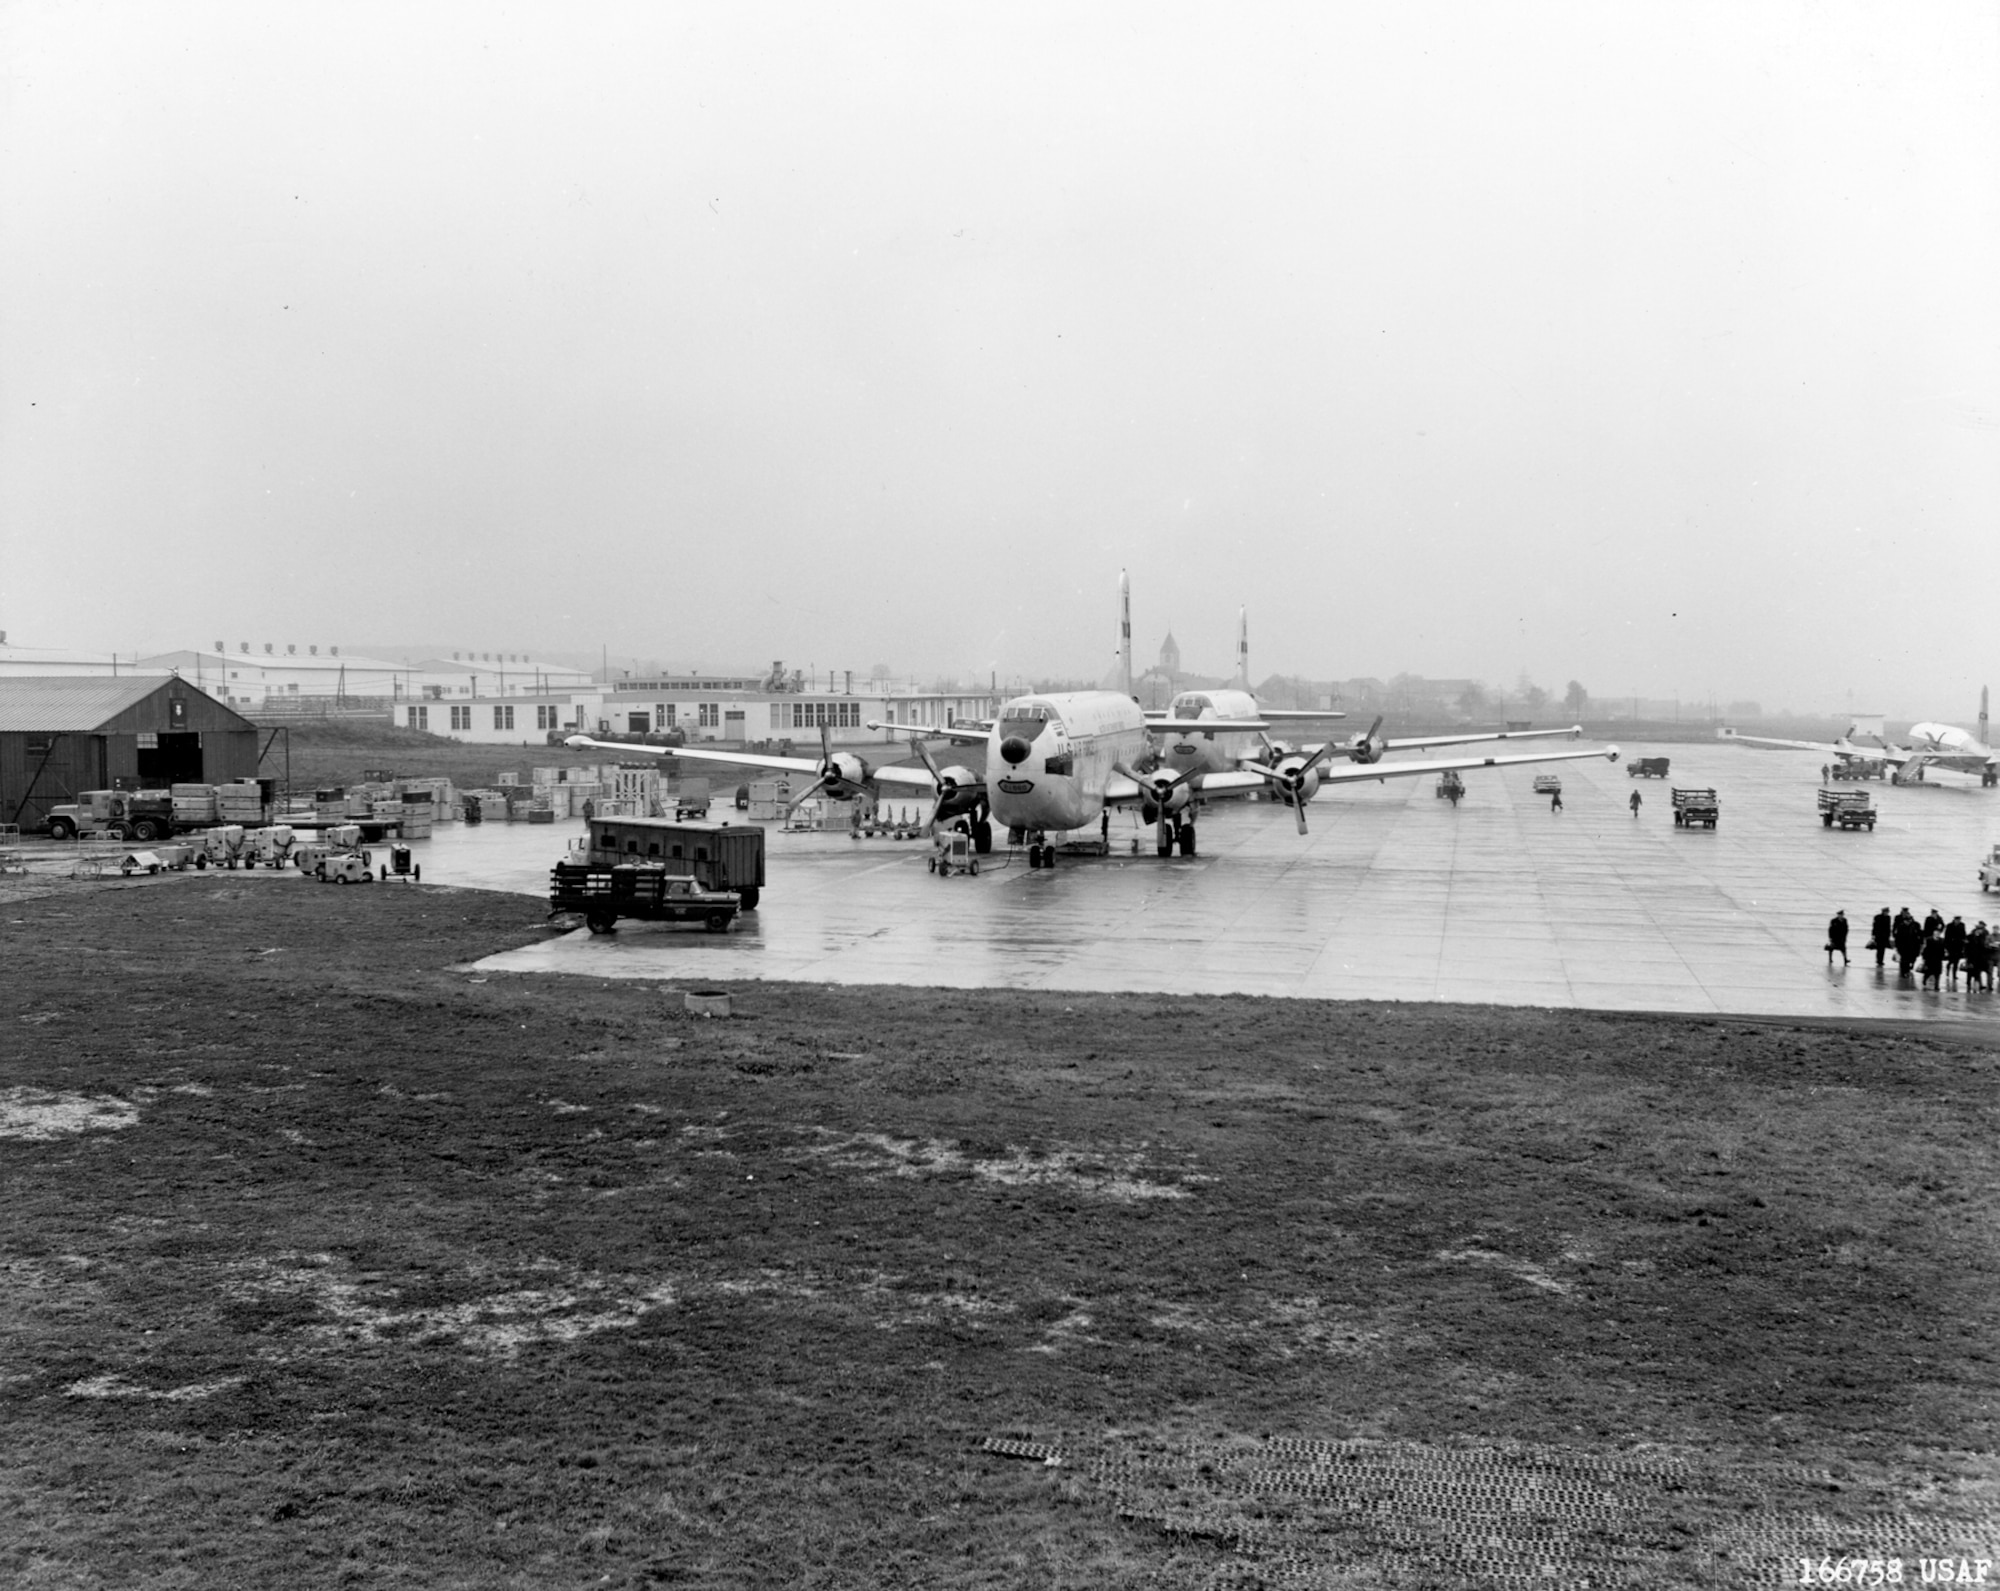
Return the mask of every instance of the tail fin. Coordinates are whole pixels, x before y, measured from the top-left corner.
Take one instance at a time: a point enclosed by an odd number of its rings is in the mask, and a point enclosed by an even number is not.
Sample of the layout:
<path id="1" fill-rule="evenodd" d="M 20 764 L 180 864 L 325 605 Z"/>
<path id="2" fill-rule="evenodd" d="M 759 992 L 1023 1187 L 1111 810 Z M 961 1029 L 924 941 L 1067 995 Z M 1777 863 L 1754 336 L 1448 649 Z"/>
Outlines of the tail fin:
<path id="1" fill-rule="evenodd" d="M 1116 688 L 1128 697 L 1133 695 L 1132 651 L 1132 638 L 1129 579 L 1126 571 L 1121 569 L 1119 580 L 1120 618 L 1120 634 Z"/>
<path id="2" fill-rule="evenodd" d="M 1237 686 L 1246 692 L 1251 689 L 1249 674 L 1247 630 L 1247 609 L 1240 607 L 1237 647 Z"/>

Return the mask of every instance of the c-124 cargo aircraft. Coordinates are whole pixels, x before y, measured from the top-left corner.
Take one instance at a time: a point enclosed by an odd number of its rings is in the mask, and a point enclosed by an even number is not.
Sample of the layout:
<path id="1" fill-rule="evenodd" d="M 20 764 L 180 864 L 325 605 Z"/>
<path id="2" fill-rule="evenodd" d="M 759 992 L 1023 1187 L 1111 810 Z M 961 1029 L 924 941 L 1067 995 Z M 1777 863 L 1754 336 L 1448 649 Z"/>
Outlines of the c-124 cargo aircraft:
<path id="1" fill-rule="evenodd" d="M 1128 691 L 1095 690 L 1022 696 L 1004 703 L 989 730 L 945 730 L 954 741 L 986 740 L 986 791 L 993 821 L 1008 828 L 1010 842 L 1027 841 L 1030 867 L 1052 866 L 1056 855 L 1055 837 L 1098 826 L 1102 838 L 1108 811 L 1133 807 L 1157 828 L 1158 854 L 1196 852 L 1194 813 L 1197 803 L 1267 792 L 1293 809 L 1303 832 L 1305 807 L 1326 784 L 1595 757 L 1618 758 L 1618 748 L 1323 768 L 1317 765 L 1336 749 L 1326 745 L 1311 755 L 1216 770 L 1159 768 L 1145 774 L 1137 771 L 1149 752 L 1148 731 L 1200 733 L 1215 727 L 1215 720 L 1148 719 Z M 1129 584 L 1121 571 L 1120 679 L 1130 683 Z M 1232 732 L 1267 730 L 1267 721 L 1231 719 Z M 909 730 L 907 726 L 872 724 L 877 728 Z"/>

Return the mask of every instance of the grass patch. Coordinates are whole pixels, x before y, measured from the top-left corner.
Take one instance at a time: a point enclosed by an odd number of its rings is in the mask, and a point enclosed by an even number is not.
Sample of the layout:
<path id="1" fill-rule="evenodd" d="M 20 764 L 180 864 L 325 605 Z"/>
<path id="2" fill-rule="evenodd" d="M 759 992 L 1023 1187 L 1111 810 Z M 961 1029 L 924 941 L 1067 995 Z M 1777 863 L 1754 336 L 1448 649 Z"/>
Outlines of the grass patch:
<path id="1" fill-rule="evenodd" d="M 1305 1583 L 1344 1567 L 1369 1584 L 1473 1583 L 1542 1552 L 1560 1573 L 1736 1585 L 1806 1539 L 1946 1544 L 1990 1531 L 2000 1493 L 1990 1302 L 1996 1278 L 1995 1049 L 1985 1035 L 1524 1010 L 737 985 L 733 1021 L 695 1021 L 655 986 L 451 970 L 544 932 L 533 900 L 450 890 L 300 891 L 198 876 L 9 902 L 0 1001 L 1 1579 L 28 1586 L 285 1584 L 998 1586 Z M 1533 1537 L 1516 1523 L 1589 1483 L 1597 1500 Z M 984 1445 L 1000 1435 L 1061 1458 L 1026 1462 Z"/>

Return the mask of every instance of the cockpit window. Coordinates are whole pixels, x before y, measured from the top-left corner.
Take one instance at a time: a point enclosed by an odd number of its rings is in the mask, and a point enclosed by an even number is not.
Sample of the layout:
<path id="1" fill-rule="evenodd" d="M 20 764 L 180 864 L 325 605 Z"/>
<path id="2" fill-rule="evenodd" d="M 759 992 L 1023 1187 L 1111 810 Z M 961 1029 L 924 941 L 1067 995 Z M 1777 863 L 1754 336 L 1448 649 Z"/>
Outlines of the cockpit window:
<path id="1" fill-rule="evenodd" d="M 1176 698 L 1173 709 L 1173 716 L 1181 719 L 1200 717 L 1204 712 L 1213 710 L 1213 702 L 1208 696 L 1200 694 L 1184 694 Z"/>
<path id="2" fill-rule="evenodd" d="M 999 724 L 999 732 L 1002 739 L 1017 737 L 1031 741 L 1038 737 L 1048 722 L 1056 716 L 1052 708 L 1045 702 L 1027 700 L 1008 703 L 1003 709 Z"/>

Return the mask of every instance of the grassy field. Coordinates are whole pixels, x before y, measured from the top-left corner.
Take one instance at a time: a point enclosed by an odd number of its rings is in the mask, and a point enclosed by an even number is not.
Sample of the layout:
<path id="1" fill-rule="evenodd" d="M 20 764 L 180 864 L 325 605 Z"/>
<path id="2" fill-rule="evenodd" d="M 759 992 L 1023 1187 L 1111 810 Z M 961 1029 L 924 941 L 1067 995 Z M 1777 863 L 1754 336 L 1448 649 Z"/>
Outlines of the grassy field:
<path id="1" fill-rule="evenodd" d="M 737 984 L 733 1019 L 690 1019 L 671 987 L 477 974 L 469 961 L 544 934 L 534 900 L 427 888 L 327 890 L 285 874 L 228 874 L 0 893 L 0 1418 L 0 1581 L 19 1587 L 1055 1586 L 1796 1584 L 1805 1557 L 1989 1555 L 2000 1525 L 2000 1404 L 1996 1404 L 1996 1047 L 1989 1029 L 1909 1032 L 1543 1011 Z"/>

